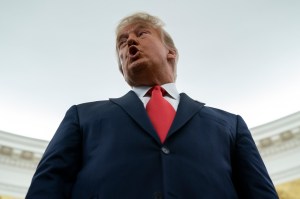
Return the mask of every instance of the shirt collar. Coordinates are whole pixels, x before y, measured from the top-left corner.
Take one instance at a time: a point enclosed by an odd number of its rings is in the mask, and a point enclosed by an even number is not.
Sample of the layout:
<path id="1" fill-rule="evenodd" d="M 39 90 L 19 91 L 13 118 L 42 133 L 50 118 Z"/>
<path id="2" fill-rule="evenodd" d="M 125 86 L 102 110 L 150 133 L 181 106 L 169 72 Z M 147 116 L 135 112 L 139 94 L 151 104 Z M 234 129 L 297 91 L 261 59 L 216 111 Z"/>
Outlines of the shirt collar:
<path id="1" fill-rule="evenodd" d="M 168 84 L 164 84 L 160 86 L 162 87 L 166 90 L 170 97 L 171 97 L 176 100 L 180 99 L 179 98 L 179 93 L 176 87 L 175 83 L 166 83 Z M 132 87 L 132 90 L 136 93 L 139 98 L 141 98 L 145 96 L 148 91 L 151 87 L 149 86 L 142 86 L 138 87 Z"/>

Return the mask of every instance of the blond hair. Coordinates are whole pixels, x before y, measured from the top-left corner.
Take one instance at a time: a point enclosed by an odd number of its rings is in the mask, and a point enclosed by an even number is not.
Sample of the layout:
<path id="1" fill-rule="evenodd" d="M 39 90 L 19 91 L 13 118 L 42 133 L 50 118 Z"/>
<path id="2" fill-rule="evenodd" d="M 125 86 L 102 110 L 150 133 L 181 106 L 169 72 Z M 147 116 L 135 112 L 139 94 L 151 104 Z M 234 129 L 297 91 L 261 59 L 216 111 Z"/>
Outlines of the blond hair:
<path id="1" fill-rule="evenodd" d="M 176 55 L 175 66 L 174 66 L 176 69 L 176 66 L 178 58 L 178 52 L 176 47 L 172 38 L 163 28 L 164 24 L 162 20 L 155 16 L 153 16 L 147 13 L 142 12 L 138 12 L 138 13 L 133 14 L 126 17 L 121 20 L 116 28 L 116 40 L 118 40 L 117 39 L 121 30 L 129 25 L 141 23 L 142 24 L 146 24 L 155 29 L 160 33 L 162 42 L 169 48 L 175 50 L 177 57 Z M 116 41 L 116 49 L 118 61 L 119 69 L 123 74 L 122 67 L 120 59 L 118 55 L 118 52 L 117 41 Z"/>

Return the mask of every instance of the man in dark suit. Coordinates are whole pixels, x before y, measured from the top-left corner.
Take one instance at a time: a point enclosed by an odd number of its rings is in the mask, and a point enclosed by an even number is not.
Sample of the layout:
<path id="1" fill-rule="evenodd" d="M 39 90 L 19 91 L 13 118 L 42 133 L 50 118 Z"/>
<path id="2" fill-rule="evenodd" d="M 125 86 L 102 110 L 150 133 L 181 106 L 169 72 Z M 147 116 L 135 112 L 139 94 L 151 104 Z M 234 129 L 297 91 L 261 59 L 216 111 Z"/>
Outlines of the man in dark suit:
<path id="1" fill-rule="evenodd" d="M 277 194 L 249 131 L 245 123 L 241 117 L 224 111 L 206 106 L 202 103 L 195 101 L 183 93 L 179 94 L 174 84 L 176 77 L 176 66 L 178 53 L 171 37 L 162 27 L 162 22 L 157 18 L 145 13 L 138 13 L 123 19 L 117 28 L 116 50 L 118 54 L 120 70 L 132 90 L 122 97 L 108 100 L 88 103 L 72 106 L 68 111 L 40 161 L 26 197 L 28 199 L 130 199 L 238 199 L 271 199 L 278 198 Z"/>

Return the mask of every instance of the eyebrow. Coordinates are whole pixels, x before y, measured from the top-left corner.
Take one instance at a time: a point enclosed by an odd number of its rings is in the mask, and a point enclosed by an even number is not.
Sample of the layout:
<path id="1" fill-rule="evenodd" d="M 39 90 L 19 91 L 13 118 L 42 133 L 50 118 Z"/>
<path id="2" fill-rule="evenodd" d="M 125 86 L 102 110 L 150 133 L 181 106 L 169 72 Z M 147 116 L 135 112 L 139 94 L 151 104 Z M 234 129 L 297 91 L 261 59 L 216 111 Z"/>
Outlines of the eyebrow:
<path id="1" fill-rule="evenodd" d="M 138 24 L 138 25 L 134 27 L 125 33 L 123 33 L 117 36 L 117 40 L 119 43 L 120 39 L 121 39 L 127 36 L 125 35 L 128 35 L 128 32 L 132 31 L 135 32 L 138 30 L 143 29 L 150 29 L 151 27 L 151 26 L 143 24 Z"/>

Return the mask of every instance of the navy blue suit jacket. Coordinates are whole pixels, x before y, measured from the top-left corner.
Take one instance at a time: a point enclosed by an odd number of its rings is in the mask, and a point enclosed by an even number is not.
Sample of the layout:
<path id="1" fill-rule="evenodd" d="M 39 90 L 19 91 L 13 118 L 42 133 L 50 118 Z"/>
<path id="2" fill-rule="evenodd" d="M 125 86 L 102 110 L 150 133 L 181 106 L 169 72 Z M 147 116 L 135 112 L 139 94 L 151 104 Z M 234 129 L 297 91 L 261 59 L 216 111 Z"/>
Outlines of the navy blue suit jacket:
<path id="1" fill-rule="evenodd" d="M 124 96 L 120 98 L 82 104 L 70 108 L 46 150 L 39 164 L 26 197 L 28 199 L 130 199 L 238 199 L 269 199 L 278 198 L 275 190 L 249 131 L 245 123 L 241 117 L 224 111 L 204 106 L 204 104 L 193 100 L 185 94 L 180 94 L 180 101 L 175 118 L 164 144 L 161 143 L 149 119 L 142 103 L 132 90 Z"/>

